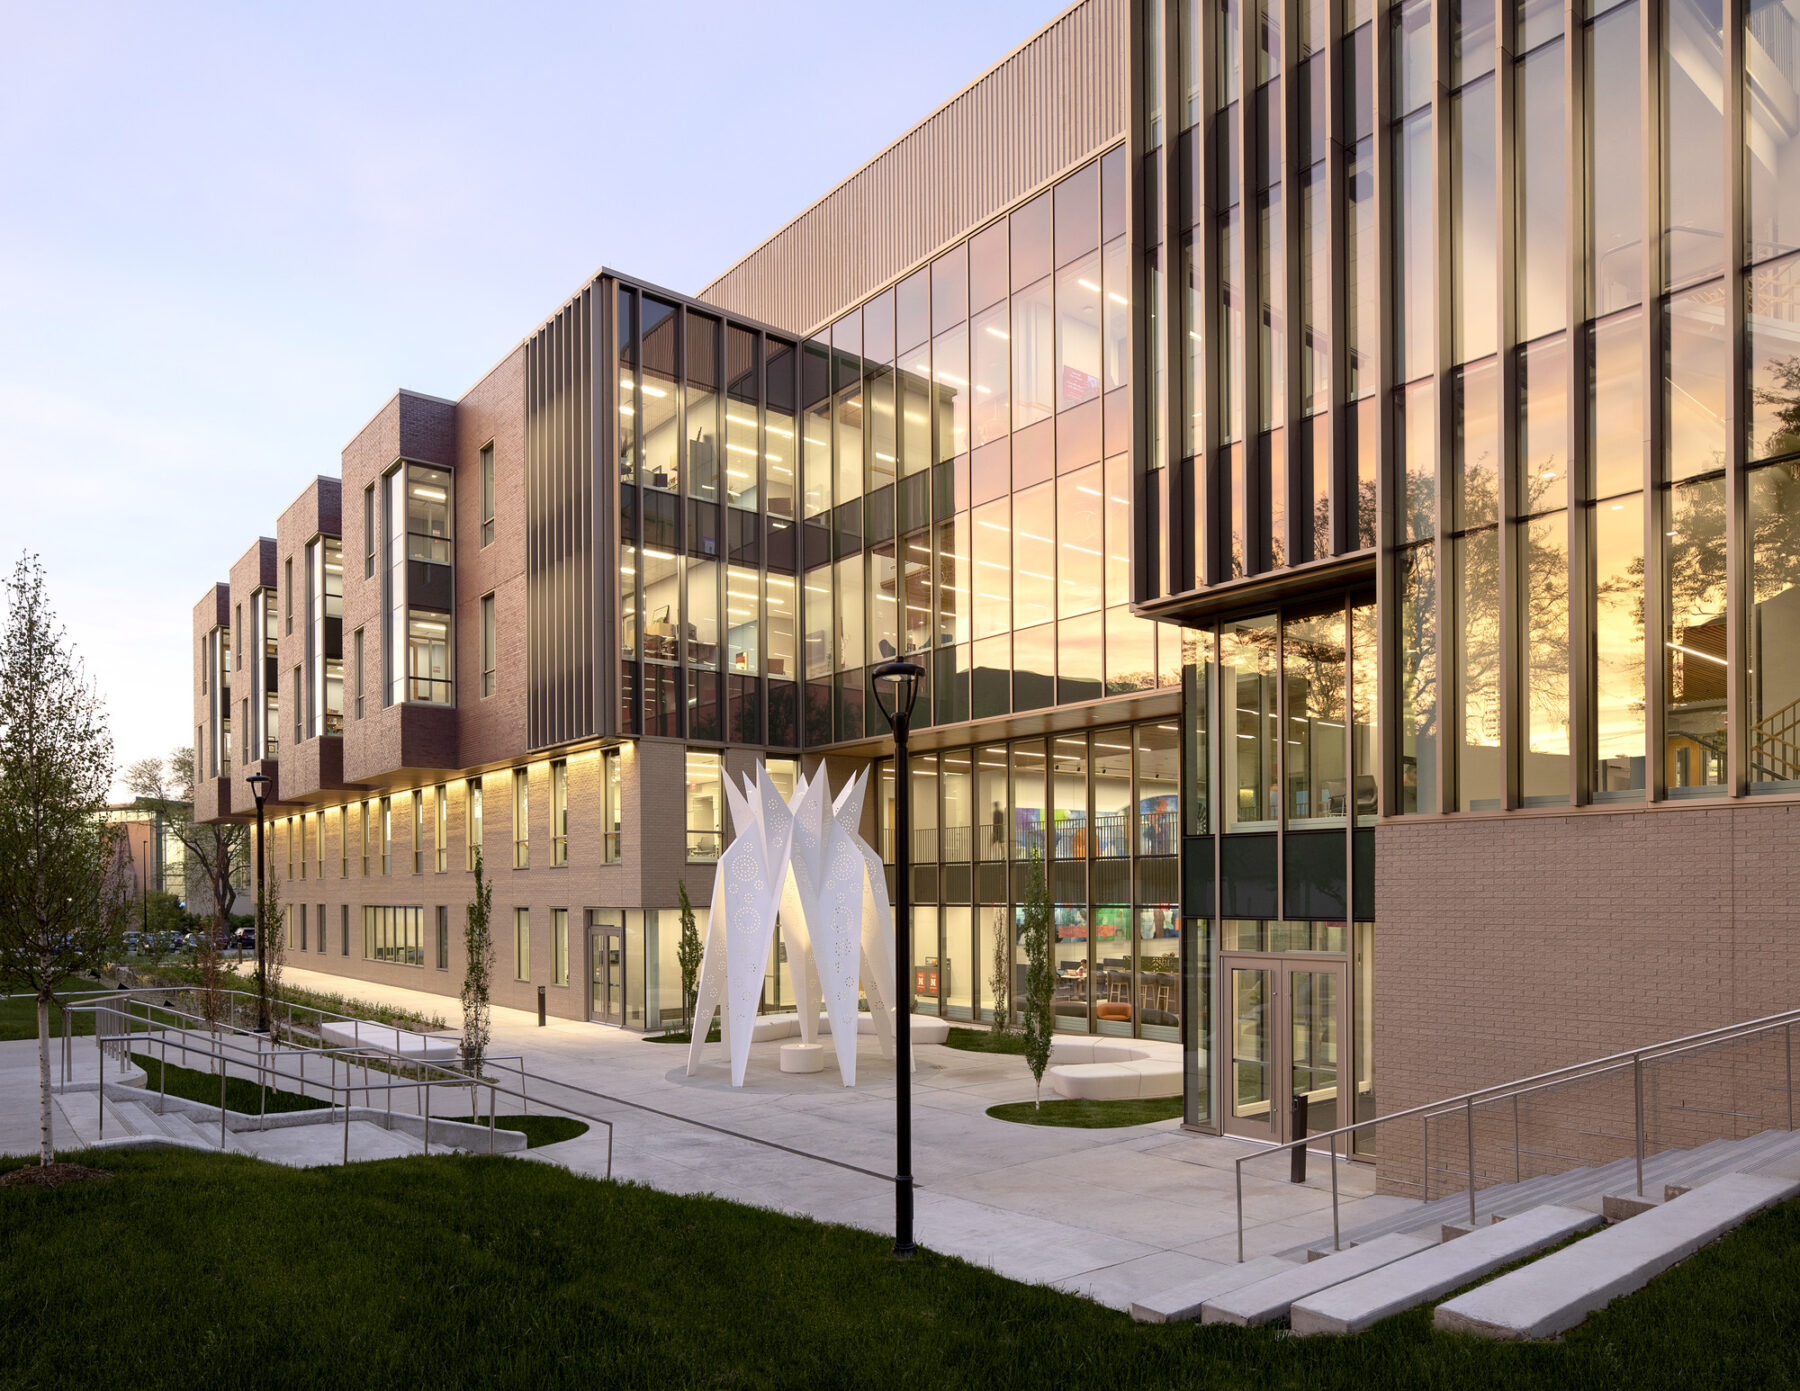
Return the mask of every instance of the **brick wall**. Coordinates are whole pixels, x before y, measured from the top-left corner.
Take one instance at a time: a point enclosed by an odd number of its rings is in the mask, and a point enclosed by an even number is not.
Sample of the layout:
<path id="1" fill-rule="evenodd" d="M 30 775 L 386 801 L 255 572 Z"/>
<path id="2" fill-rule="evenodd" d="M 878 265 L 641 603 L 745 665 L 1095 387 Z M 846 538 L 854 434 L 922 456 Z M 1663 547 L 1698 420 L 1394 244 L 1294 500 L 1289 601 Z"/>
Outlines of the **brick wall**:
<path id="1" fill-rule="evenodd" d="M 1747 802 L 1709 807 L 1666 805 L 1654 810 L 1385 823 L 1377 829 L 1376 1026 L 1376 1110 L 1385 1114 L 1465 1091 L 1800 1005 L 1800 856 L 1800 804 Z M 1647 1122 L 1656 1145 L 1686 1145 L 1761 1129 L 1770 1115 L 1786 1120 L 1774 1043 L 1732 1049 L 1652 1069 L 1645 1082 Z M 1634 1104 L 1631 1071 L 1547 1094 L 1520 1107 L 1519 1128 L 1526 1175 L 1632 1154 Z M 1397 1123 L 1380 1131 L 1380 1172 L 1384 1189 L 1417 1194 L 1424 1139 L 1417 1123 Z M 1513 1112 L 1508 1104 L 1479 1115 L 1477 1170 L 1489 1181 L 1514 1177 Z M 1433 1191 L 1460 1189 L 1466 1165 L 1465 1121 L 1432 1124 L 1433 1152 Z"/>

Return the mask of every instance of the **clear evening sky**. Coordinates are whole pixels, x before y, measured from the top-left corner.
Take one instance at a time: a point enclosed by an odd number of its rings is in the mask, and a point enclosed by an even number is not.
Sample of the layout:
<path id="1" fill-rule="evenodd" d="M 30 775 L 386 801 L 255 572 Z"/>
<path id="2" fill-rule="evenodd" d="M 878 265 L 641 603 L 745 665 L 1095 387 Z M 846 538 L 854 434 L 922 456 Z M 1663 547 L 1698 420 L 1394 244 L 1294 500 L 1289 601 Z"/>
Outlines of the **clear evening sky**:
<path id="1" fill-rule="evenodd" d="M 43 556 L 53 602 L 108 703 L 119 763 L 191 742 L 191 607 L 317 473 L 336 473 L 341 448 L 398 386 L 457 397 L 602 263 L 693 292 L 1064 9 L 1060 0 L 919 0 L 901 7 L 806 3 L 698 4 L 117 4 L 0 2 L 0 446 L 6 489 L 0 512 L 0 561 L 8 573 L 23 548 Z"/>

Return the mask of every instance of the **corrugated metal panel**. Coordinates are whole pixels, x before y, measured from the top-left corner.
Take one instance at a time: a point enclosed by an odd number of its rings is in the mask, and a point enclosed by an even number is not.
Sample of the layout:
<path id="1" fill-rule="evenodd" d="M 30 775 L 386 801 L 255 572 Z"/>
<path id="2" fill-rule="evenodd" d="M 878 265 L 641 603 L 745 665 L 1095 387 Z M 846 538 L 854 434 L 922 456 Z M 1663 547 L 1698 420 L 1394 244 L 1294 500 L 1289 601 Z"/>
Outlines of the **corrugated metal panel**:
<path id="1" fill-rule="evenodd" d="M 697 294 L 702 300 L 801 334 L 811 330 L 1063 170 L 1117 140 L 1125 132 L 1130 0 L 1083 0 Z"/>

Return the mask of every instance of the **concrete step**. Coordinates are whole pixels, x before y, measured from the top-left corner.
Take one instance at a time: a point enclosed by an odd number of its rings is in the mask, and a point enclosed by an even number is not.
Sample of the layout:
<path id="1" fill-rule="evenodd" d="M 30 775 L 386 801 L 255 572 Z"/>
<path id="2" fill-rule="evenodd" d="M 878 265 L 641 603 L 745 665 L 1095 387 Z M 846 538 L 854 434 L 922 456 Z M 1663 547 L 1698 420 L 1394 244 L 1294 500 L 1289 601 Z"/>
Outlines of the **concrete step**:
<path id="1" fill-rule="evenodd" d="M 1207 1300 L 1296 1266 L 1298 1262 L 1281 1256 L 1264 1256 L 1244 1263 L 1230 1265 L 1131 1305 L 1132 1317 L 1140 1321 L 1160 1323 L 1190 1320 L 1200 1317 L 1202 1306 Z"/>
<path id="2" fill-rule="evenodd" d="M 1636 1217 L 1511 1272 L 1438 1306 L 1433 1319 L 1437 1328 L 1499 1339 L 1519 1340 L 1553 1337 L 1581 1323 L 1590 1313 L 1643 1286 L 1647 1281 L 1761 1210 L 1800 1193 L 1800 1181 L 1769 1174 L 1737 1173 L 1721 1178 Z"/>
<path id="3" fill-rule="evenodd" d="M 1298 1300 L 1418 1252 L 1434 1244 L 1428 1237 L 1394 1233 L 1285 1271 L 1205 1301 L 1200 1316 L 1205 1324 L 1227 1323 L 1242 1326 L 1259 1326 L 1287 1317 L 1291 1306 Z"/>
<path id="4" fill-rule="evenodd" d="M 1440 1297 L 1512 1263 L 1600 1223 L 1598 1215 L 1575 1208 L 1546 1206 L 1482 1227 L 1452 1241 L 1410 1255 L 1295 1302 L 1289 1316 L 1295 1333 L 1357 1333 L 1388 1317 Z"/>

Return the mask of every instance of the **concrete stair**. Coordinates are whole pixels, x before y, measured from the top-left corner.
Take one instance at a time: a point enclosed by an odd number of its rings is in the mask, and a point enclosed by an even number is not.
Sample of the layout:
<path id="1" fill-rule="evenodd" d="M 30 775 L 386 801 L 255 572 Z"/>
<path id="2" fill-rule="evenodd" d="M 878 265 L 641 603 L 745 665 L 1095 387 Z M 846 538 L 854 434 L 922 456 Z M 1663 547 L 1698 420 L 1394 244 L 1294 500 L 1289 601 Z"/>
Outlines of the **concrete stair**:
<path id="1" fill-rule="evenodd" d="M 1481 1188 L 1476 1195 L 1477 1226 L 1484 1226 L 1494 1217 L 1512 1217 L 1540 1206 L 1574 1207 L 1601 1214 L 1607 1195 L 1636 1195 L 1636 1161 L 1629 1157 L 1602 1165 L 1577 1167 L 1558 1173 Z M 1666 1187 L 1694 1188 L 1726 1174 L 1743 1171 L 1800 1154 L 1800 1131 L 1770 1130 L 1744 1139 L 1714 1141 L 1691 1150 L 1672 1150 L 1645 1157 L 1644 1190 L 1646 1197 L 1662 1198 Z M 1343 1245 L 1359 1244 L 1393 1232 L 1441 1233 L 1444 1226 L 1467 1227 L 1469 1204 L 1464 1190 L 1345 1232 Z M 1303 1245 L 1283 1254 L 1305 1259 L 1307 1248 Z"/>
<path id="2" fill-rule="evenodd" d="M 1433 1243 L 1429 1237 L 1394 1233 L 1279 1272 L 1206 1301 L 1201 1310 L 1202 1323 L 1227 1323 L 1242 1326 L 1260 1326 L 1287 1318 L 1295 1302 L 1422 1251 Z"/>
<path id="3" fill-rule="evenodd" d="M 1438 1306 L 1434 1314 L 1435 1327 L 1496 1339 L 1519 1340 L 1553 1337 L 1581 1323 L 1589 1314 L 1642 1287 L 1646 1282 L 1765 1208 L 1800 1194 L 1800 1180 L 1767 1172 L 1729 1174 L 1497 1278 Z"/>

